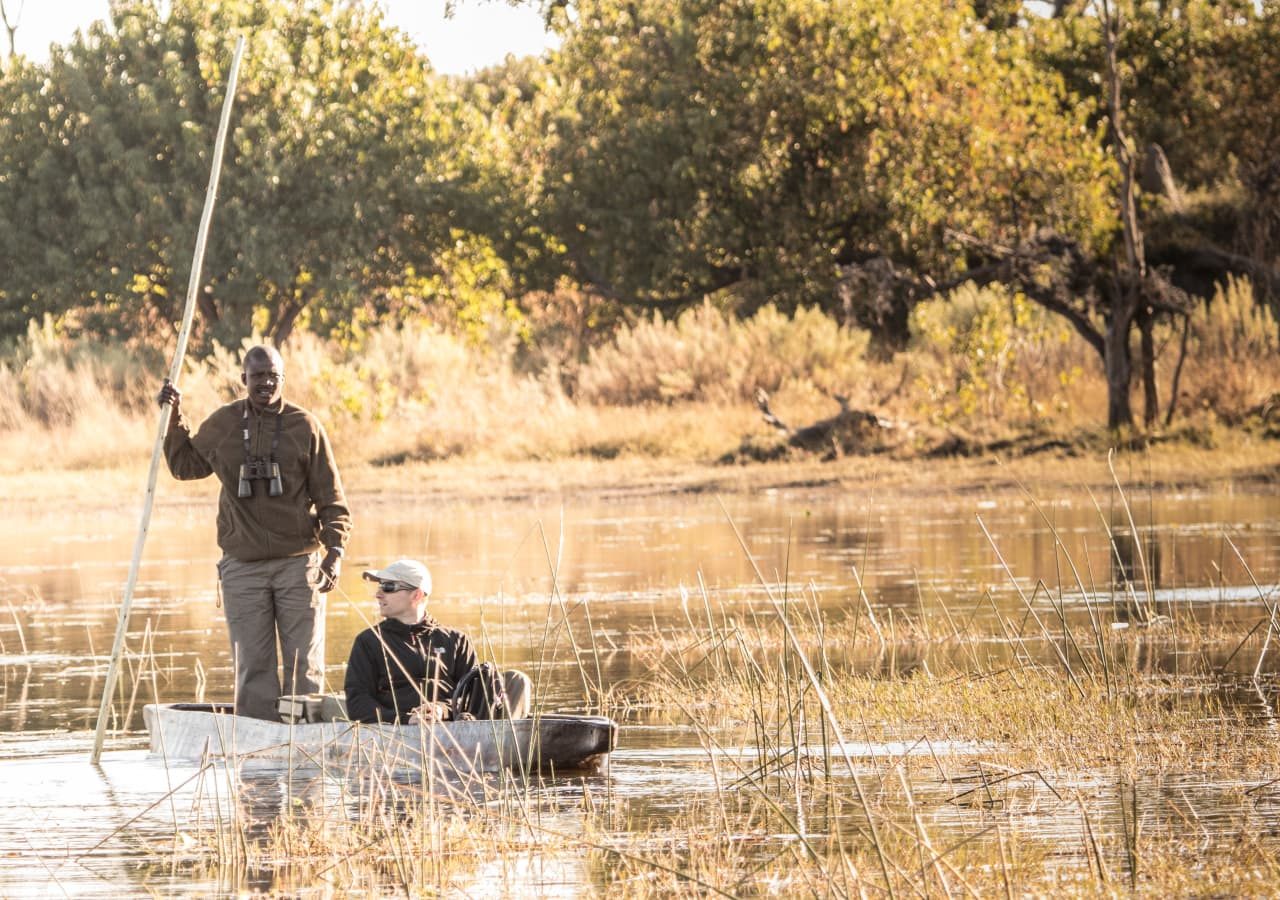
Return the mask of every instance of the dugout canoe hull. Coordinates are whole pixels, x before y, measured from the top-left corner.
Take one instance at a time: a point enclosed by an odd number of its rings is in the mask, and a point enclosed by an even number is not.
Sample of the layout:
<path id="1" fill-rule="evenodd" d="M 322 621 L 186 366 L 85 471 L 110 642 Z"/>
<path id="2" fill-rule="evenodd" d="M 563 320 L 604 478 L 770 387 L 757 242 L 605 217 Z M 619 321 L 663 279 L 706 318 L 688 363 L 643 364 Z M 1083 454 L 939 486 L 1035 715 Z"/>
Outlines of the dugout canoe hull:
<path id="1" fill-rule="evenodd" d="M 143 707 L 152 755 L 174 760 L 226 759 L 231 760 L 265 760 L 293 765 L 362 766 L 463 775 L 512 769 L 526 771 L 597 771 L 603 768 L 617 741 L 617 724 L 607 717 L 551 714 L 512 720 L 473 720 L 409 726 L 331 722 L 285 724 L 233 715 L 225 704 L 151 704 Z"/>

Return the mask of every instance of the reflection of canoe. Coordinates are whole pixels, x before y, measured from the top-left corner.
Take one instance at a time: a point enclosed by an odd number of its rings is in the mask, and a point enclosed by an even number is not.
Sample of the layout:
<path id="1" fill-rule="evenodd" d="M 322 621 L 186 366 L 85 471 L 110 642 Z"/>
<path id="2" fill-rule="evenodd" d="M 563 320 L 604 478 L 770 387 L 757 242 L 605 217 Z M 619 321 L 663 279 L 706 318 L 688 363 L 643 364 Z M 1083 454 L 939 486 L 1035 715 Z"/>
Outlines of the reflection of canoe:
<path id="1" fill-rule="evenodd" d="M 206 758 L 263 759 L 305 765 L 338 764 L 421 771 L 429 760 L 435 773 L 477 773 L 510 769 L 554 771 L 601 769 L 616 745 L 617 725 L 605 716 L 541 715 L 520 719 L 454 721 L 422 726 L 375 725 L 340 722 L 286 724 L 232 715 L 227 704 L 149 704 L 143 709 L 152 754 L 175 760 L 196 760 Z"/>

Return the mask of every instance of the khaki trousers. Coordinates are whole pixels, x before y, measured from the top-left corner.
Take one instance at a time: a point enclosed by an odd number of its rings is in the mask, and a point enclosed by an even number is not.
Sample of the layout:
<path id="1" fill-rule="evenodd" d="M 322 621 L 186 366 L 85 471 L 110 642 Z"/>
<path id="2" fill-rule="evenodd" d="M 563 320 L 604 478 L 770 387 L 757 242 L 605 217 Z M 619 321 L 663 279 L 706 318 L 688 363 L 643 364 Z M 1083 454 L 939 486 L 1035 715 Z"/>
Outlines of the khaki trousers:
<path id="1" fill-rule="evenodd" d="M 319 553 L 306 555 L 248 562 L 224 556 L 217 566 L 235 670 L 236 712 L 242 716 L 279 721 L 278 702 L 280 695 L 320 692 L 324 681 L 324 595 L 317 590 Z M 283 692 L 278 670 L 283 662 Z"/>

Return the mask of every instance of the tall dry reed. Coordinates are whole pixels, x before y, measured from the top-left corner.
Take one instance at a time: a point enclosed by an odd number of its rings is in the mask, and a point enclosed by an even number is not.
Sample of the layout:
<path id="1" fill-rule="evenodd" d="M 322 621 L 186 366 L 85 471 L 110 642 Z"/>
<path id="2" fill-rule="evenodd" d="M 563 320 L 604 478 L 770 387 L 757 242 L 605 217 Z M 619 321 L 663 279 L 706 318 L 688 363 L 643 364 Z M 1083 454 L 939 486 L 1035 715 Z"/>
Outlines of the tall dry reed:
<path id="1" fill-rule="evenodd" d="M 1270 307 L 1256 300 L 1251 284 L 1247 279 L 1230 277 L 1225 284 L 1219 286 L 1210 302 L 1197 303 L 1190 318 L 1188 348 L 1183 402 L 1188 411 L 1197 411 L 1237 423 L 1250 410 L 1275 395 L 1280 387 L 1280 328 Z"/>
<path id="2" fill-rule="evenodd" d="M 691 461 L 719 460 L 753 437 L 773 435 L 752 402 L 758 387 L 773 394 L 773 409 L 794 427 L 833 414 L 837 397 L 919 430 L 918 439 L 902 442 L 903 452 L 930 448 L 930 429 L 957 429 L 993 439 L 1027 430 L 1069 436 L 1101 421 L 1105 392 L 1096 355 L 1054 318 L 1015 295 L 970 286 L 916 308 L 912 345 L 887 362 L 868 353 L 868 336 L 810 308 L 787 318 L 770 306 L 743 320 L 704 304 L 670 320 L 657 316 L 635 319 L 585 351 L 588 358 L 571 367 L 546 356 L 542 371 L 528 370 L 537 354 L 519 353 L 509 333 L 486 344 L 419 321 L 364 330 L 358 337 L 327 341 L 300 331 L 285 349 L 288 397 L 320 415 L 345 460 L 378 464 L 460 458 L 498 461 L 649 456 Z M 0 472 L 37 468 L 90 469 L 125 465 L 146 459 L 157 413 L 153 404 L 165 361 L 148 350 L 67 339 L 47 321 L 0 353 Z M 1183 411 L 1215 422 L 1241 423 L 1280 378 L 1275 321 L 1243 282 L 1231 282 L 1191 322 L 1191 359 L 1180 376 Z M 236 347 L 218 347 L 189 361 L 181 384 L 185 408 L 197 419 L 241 394 L 240 359 L 252 336 Z M 1162 332 L 1158 380 L 1171 381 L 1176 334 Z"/>

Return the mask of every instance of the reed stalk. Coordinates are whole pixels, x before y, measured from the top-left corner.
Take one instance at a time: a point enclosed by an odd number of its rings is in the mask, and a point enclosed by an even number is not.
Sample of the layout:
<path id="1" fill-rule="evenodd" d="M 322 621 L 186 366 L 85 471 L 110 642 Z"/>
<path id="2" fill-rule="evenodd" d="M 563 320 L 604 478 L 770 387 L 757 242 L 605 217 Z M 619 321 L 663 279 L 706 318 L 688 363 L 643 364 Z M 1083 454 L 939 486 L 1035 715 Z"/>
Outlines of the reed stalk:
<path id="1" fill-rule="evenodd" d="M 976 520 L 992 548 L 1001 567 L 1005 572 L 1018 595 L 1022 601 L 1027 612 L 1035 621 L 1047 645 L 1052 646 L 1063 668 L 1069 679 L 1083 695 L 1083 690 L 1068 660 L 1057 645 L 1052 639 L 1044 623 L 1026 596 L 1009 566 L 1000 552 L 994 539 L 980 516 L 976 516 Z"/>

